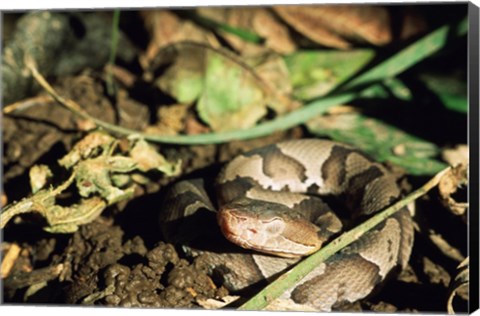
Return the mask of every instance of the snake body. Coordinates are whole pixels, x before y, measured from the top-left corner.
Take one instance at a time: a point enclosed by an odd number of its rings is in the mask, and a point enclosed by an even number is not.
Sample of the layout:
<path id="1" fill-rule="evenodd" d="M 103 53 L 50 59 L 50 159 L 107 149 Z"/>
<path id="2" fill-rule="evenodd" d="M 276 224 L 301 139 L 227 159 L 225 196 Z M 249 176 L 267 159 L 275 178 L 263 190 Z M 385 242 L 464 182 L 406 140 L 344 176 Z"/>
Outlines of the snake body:
<path id="1" fill-rule="evenodd" d="M 188 254 L 202 257 L 212 274 L 219 276 L 226 287 L 233 291 L 245 290 L 263 280 L 271 280 L 297 262 L 303 256 L 313 252 L 343 228 L 347 228 L 390 205 L 399 198 L 401 193 L 395 178 L 386 168 L 350 146 L 332 141 L 315 139 L 286 141 L 260 148 L 237 156 L 224 167 L 215 181 L 216 207 L 211 201 L 201 179 L 178 182 L 170 191 L 161 218 L 162 230 L 167 241 L 183 245 Z M 280 301 L 309 310 L 328 311 L 345 303 L 357 301 L 369 295 L 387 276 L 396 266 L 405 267 L 409 258 L 413 242 L 413 228 L 409 210 L 405 208 L 387 219 L 353 243 L 320 265 L 297 284 L 282 295 Z M 340 206 L 341 212 L 337 216 L 331 209 L 329 199 Z"/>

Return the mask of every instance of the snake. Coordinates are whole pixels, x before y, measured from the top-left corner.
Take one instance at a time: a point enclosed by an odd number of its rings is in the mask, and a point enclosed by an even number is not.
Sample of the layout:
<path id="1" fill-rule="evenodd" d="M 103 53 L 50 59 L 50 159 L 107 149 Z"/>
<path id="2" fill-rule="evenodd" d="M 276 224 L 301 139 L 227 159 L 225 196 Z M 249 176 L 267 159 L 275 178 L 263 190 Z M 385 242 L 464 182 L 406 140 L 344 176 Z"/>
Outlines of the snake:
<path id="1" fill-rule="evenodd" d="M 402 192 L 393 173 L 382 164 L 350 145 L 324 139 L 307 138 L 282 141 L 240 154 L 224 165 L 219 174 L 179 181 L 169 189 L 160 215 L 161 231 L 166 241 L 180 245 L 187 255 L 200 258 L 210 274 L 231 291 L 241 293 L 266 282 L 270 282 L 289 269 L 304 257 L 315 252 L 343 231 L 357 225 L 401 198 Z M 320 264 L 296 284 L 282 294 L 276 301 L 295 310 L 331 311 L 363 299 L 374 293 L 385 280 L 408 264 L 413 244 L 413 224 L 410 207 L 405 207 Z"/>

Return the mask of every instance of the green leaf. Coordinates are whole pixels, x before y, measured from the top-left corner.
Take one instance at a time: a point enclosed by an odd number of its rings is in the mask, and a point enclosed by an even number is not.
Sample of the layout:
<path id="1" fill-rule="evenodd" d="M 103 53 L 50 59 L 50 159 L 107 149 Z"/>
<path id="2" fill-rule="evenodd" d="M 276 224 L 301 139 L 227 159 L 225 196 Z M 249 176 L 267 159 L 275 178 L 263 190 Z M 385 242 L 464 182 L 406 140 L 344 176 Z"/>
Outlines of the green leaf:
<path id="1" fill-rule="evenodd" d="M 466 96 L 455 95 L 446 93 L 441 93 L 437 95 L 441 100 L 445 107 L 451 110 L 466 114 L 467 114 L 468 110 L 468 100 Z"/>
<path id="2" fill-rule="evenodd" d="M 370 118 L 358 113 L 347 113 L 343 114 L 317 117 L 309 121 L 306 125 L 310 132 L 318 136 L 327 136 L 338 141 L 350 144 L 365 151 L 375 159 L 382 162 L 387 161 L 391 162 L 405 169 L 409 174 L 418 175 L 431 175 L 446 167 L 444 163 L 437 161 L 434 157 L 438 155 L 441 150 L 434 144 L 407 133 L 393 126 L 376 119 Z"/>
<path id="3" fill-rule="evenodd" d="M 426 85 L 442 102 L 445 107 L 454 111 L 466 114 L 468 112 L 467 83 L 463 79 L 454 74 L 423 74 L 419 77 Z"/>
<path id="4" fill-rule="evenodd" d="M 167 176 L 178 176 L 181 172 L 181 160 L 174 162 L 170 162 L 166 160 L 164 156 L 159 153 L 157 149 L 143 139 L 141 138 L 136 139 L 135 135 L 129 139 L 133 142 L 129 151 L 130 158 L 136 163 L 136 168 L 140 171 L 145 173 L 153 170 L 157 170 L 163 173 Z"/>
<path id="5" fill-rule="evenodd" d="M 247 128 L 253 126 L 261 118 L 266 114 L 266 105 L 265 94 L 251 79 L 251 74 L 243 68 L 233 64 L 220 55 L 216 54 L 208 54 L 203 90 L 197 104 L 197 109 L 201 118 L 206 122 L 215 130 L 222 131 Z"/>
<path id="6" fill-rule="evenodd" d="M 174 97 L 178 102 L 190 104 L 197 100 L 197 110 L 201 119 L 215 131 L 225 131 L 249 128 L 255 125 L 257 121 L 267 113 L 267 103 L 272 103 L 274 99 L 271 88 L 257 75 L 253 69 L 244 63 L 235 55 L 226 51 L 214 49 L 205 45 L 185 42 L 178 44 L 163 52 L 165 56 L 169 54 L 173 64 L 157 82 L 158 86 L 164 91 Z"/>
<path id="7" fill-rule="evenodd" d="M 396 78 L 389 78 L 384 81 L 384 85 L 389 88 L 389 92 L 396 97 L 401 100 L 406 101 L 411 101 L 412 99 L 412 93 L 411 91 L 400 79 Z"/>
<path id="8" fill-rule="evenodd" d="M 198 98 L 203 88 L 203 77 L 201 68 L 197 63 L 185 61 L 185 62 L 181 59 L 171 66 L 157 82 L 158 86 L 173 97 L 180 103 L 185 104 L 191 104 Z"/>
<path id="9" fill-rule="evenodd" d="M 348 51 L 334 51 L 330 50 L 318 51 L 304 51 L 296 52 L 284 58 L 290 73 L 290 78 L 294 89 L 294 97 L 302 100 L 306 100 L 326 95 L 340 84 L 355 74 L 371 60 L 375 54 L 373 50 L 367 49 L 360 49 Z"/>

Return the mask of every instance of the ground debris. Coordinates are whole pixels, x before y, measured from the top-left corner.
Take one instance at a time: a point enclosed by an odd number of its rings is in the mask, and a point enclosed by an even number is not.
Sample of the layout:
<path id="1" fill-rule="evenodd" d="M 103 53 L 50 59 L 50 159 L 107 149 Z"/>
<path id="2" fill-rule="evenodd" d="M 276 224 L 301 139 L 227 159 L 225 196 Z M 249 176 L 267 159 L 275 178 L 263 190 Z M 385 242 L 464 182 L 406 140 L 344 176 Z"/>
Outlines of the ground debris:
<path id="1" fill-rule="evenodd" d="M 21 17 L 17 24 L 17 28 L 3 51 L 2 74 L 3 79 L 2 92 L 5 104 L 19 100 L 27 96 L 34 91 L 38 90 L 38 86 L 34 84 L 31 77 L 25 75 L 24 57 L 28 56 L 33 59 L 40 68 L 40 71 L 46 75 L 68 75 L 86 68 L 97 68 L 103 66 L 108 61 L 111 32 L 110 21 L 103 16 L 78 12 L 74 14 L 50 11 L 34 11 Z M 120 38 L 123 48 L 119 53 L 121 60 L 132 60 L 136 54 L 131 42 L 121 33 Z M 81 37 L 75 30 L 74 24 L 83 28 L 83 34 Z M 95 58 L 85 58 L 91 54 L 95 54 Z"/>
<path id="2" fill-rule="evenodd" d="M 463 164 L 459 164 L 452 168 L 450 172 L 445 175 L 442 179 L 439 184 L 439 192 L 443 202 L 444 206 L 451 211 L 455 215 L 462 216 L 466 222 L 465 212 L 468 207 L 468 202 L 456 201 L 454 194 L 461 189 L 465 187 L 468 183 L 468 172 L 467 165 Z"/>
<path id="3" fill-rule="evenodd" d="M 65 264 L 70 270 L 64 273 L 63 277 L 69 284 L 67 292 L 68 302 L 72 304 L 132 307 L 199 307 L 197 300 L 216 299 L 226 295 L 223 288 L 219 290 L 208 276 L 184 259 L 180 259 L 174 247 L 170 244 L 160 242 L 150 250 L 146 249 L 141 238 L 137 237 L 122 243 L 123 233 L 118 226 L 105 226 L 97 221 L 83 227 L 74 234 L 66 251 Z"/>
<path id="4" fill-rule="evenodd" d="M 450 285 L 449 292 L 449 297 L 447 303 L 447 309 L 449 314 L 455 314 L 455 309 L 453 305 L 453 301 L 455 296 L 461 297 L 467 303 L 469 299 L 469 258 L 467 258 L 461 262 L 457 268 L 456 274 Z"/>
<path id="5" fill-rule="evenodd" d="M 447 271 L 441 266 L 440 265 L 435 263 L 430 259 L 428 257 L 424 257 L 423 260 L 424 269 L 424 273 L 427 275 L 430 280 L 430 283 L 435 284 L 441 284 L 445 287 L 448 287 L 451 278 Z"/>

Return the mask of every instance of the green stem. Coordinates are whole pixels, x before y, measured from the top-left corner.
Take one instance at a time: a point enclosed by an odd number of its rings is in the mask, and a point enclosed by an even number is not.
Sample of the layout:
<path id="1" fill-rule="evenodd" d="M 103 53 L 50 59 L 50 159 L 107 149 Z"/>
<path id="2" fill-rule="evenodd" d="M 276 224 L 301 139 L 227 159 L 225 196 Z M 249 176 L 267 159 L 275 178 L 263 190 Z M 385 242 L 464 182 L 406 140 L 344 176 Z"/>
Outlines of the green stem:
<path id="1" fill-rule="evenodd" d="M 334 106 L 346 103 L 354 99 L 357 94 L 356 92 L 347 92 L 342 94 L 326 97 L 320 100 L 314 101 L 295 111 L 289 113 L 277 118 L 263 123 L 249 129 L 237 130 L 219 133 L 208 133 L 196 135 L 179 135 L 171 136 L 151 135 L 141 134 L 144 139 L 149 141 L 156 142 L 178 144 L 211 144 L 222 143 L 235 140 L 242 140 L 265 136 L 277 131 L 284 130 L 294 127 L 306 121 L 315 116 L 326 112 Z"/>

